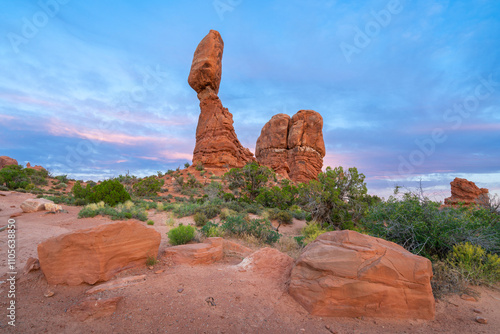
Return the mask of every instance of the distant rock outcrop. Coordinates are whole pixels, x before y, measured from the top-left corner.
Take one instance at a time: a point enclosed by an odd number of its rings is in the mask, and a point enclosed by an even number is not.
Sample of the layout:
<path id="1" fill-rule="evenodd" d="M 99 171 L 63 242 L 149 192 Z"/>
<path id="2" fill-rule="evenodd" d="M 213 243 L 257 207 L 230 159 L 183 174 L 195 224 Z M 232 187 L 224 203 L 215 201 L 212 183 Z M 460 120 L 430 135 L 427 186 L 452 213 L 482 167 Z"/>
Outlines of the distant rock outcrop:
<path id="1" fill-rule="evenodd" d="M 289 288 L 290 295 L 313 315 L 321 316 L 354 317 L 371 316 L 376 317 L 433 319 L 435 314 L 435 303 L 430 282 L 433 275 L 431 261 L 425 258 L 411 253 L 395 243 L 348 230 L 324 233 L 305 248 L 292 269 Z"/>
<path id="2" fill-rule="evenodd" d="M 477 187 L 475 183 L 462 178 L 456 178 L 450 183 L 451 187 L 451 192 L 452 196 L 445 199 L 445 205 L 455 205 L 459 203 L 464 203 L 465 205 L 476 204 L 486 204 L 490 201 L 488 196 L 489 190 L 485 188 L 481 188 Z"/>
<path id="3" fill-rule="evenodd" d="M 291 119 L 288 115 L 280 114 L 273 116 L 269 122 L 265 124 L 257 141 L 256 146 L 256 155 L 257 161 L 261 164 L 269 167 L 277 173 L 284 175 L 297 182 L 306 182 L 312 179 L 316 179 L 323 166 L 323 158 L 325 155 L 325 146 L 322 133 L 323 120 L 320 114 L 312 110 L 300 110 Z"/>
<path id="4" fill-rule="evenodd" d="M 43 167 L 38 165 L 32 166 L 31 165 L 29 161 L 26 166 L 26 168 L 33 169 L 39 171 L 45 171 L 47 170 Z"/>
<path id="5" fill-rule="evenodd" d="M 17 160 L 14 159 L 7 156 L 0 156 L 0 169 L 1 169 L 6 166 L 11 165 L 18 165 L 18 164 Z"/>
<path id="6" fill-rule="evenodd" d="M 201 111 L 196 132 L 196 144 L 193 154 L 193 164 L 201 163 L 208 167 L 242 167 L 247 163 L 255 160 L 252 153 L 241 145 L 234 130 L 232 115 L 222 104 L 217 94 L 220 86 L 222 66 L 222 57 L 224 44 L 219 32 L 212 30 L 199 44 L 194 54 L 192 65 L 188 80 L 189 85 L 197 92 Z"/>

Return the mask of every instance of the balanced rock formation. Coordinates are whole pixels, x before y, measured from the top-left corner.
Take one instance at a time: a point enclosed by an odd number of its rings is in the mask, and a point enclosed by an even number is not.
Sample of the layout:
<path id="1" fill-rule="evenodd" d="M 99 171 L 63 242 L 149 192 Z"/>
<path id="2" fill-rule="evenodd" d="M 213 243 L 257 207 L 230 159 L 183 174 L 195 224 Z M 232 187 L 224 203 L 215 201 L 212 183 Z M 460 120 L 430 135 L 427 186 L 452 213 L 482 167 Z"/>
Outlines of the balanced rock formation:
<path id="1" fill-rule="evenodd" d="M 192 65 L 188 80 L 189 85 L 197 92 L 201 110 L 196 131 L 196 144 L 193 154 L 193 164 L 200 163 L 208 167 L 242 167 L 247 163 L 255 160 L 253 154 L 239 142 L 233 126 L 232 114 L 222 104 L 217 94 L 220 86 L 222 66 L 222 58 L 224 43 L 218 31 L 210 30 L 209 34 L 200 42 L 194 54 Z"/>
<path id="2" fill-rule="evenodd" d="M 14 159 L 7 156 L 0 156 L 0 169 L 1 169 L 6 166 L 11 165 L 18 165 L 18 164 L 17 160 Z"/>
<path id="3" fill-rule="evenodd" d="M 269 167 L 278 173 L 288 177 L 297 182 L 306 182 L 312 179 L 316 179 L 322 168 L 325 154 L 325 146 L 322 133 L 323 120 L 320 114 L 312 110 L 300 110 L 291 119 L 288 115 L 280 114 L 273 116 L 269 122 L 265 124 L 257 141 L 256 146 L 256 155 L 257 161 L 261 164 Z"/>
<path id="4" fill-rule="evenodd" d="M 291 296 L 313 315 L 324 316 L 349 317 L 370 316 L 377 317 L 433 319 L 435 314 L 435 303 L 430 283 L 433 274 L 431 263 L 428 259 L 412 254 L 397 244 L 349 230 L 324 233 L 305 248 L 292 270 L 289 291 Z"/>
<path id="5" fill-rule="evenodd" d="M 121 271 L 138 266 L 144 266 L 148 257 L 156 257 L 158 253 L 161 237 L 160 233 L 135 221 L 128 221 L 109 224 L 72 232 L 51 238 L 38 245 L 38 253 L 40 266 L 49 284 L 58 284 L 77 285 L 81 283 L 95 284 L 96 282 L 108 280 Z"/>
<path id="6" fill-rule="evenodd" d="M 465 205 L 476 204 L 485 204 L 489 203 L 489 198 L 488 196 L 489 190 L 485 188 L 481 188 L 477 187 L 475 183 L 461 178 L 456 178 L 450 183 L 451 187 L 451 192 L 452 196 L 445 199 L 445 204 L 450 205 L 455 205 L 459 203 L 464 203 Z"/>

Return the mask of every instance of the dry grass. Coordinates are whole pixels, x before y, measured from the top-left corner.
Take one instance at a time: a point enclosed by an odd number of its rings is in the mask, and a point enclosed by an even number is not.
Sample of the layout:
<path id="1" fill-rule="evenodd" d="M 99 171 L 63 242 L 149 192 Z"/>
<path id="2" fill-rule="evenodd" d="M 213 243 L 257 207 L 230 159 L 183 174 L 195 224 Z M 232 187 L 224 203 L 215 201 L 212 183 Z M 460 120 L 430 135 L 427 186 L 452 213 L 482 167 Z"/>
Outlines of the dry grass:
<path id="1" fill-rule="evenodd" d="M 279 240 L 279 241 L 274 244 L 274 247 L 280 251 L 287 254 L 295 260 L 299 257 L 302 251 L 303 247 L 300 246 L 293 237 L 282 236 Z"/>

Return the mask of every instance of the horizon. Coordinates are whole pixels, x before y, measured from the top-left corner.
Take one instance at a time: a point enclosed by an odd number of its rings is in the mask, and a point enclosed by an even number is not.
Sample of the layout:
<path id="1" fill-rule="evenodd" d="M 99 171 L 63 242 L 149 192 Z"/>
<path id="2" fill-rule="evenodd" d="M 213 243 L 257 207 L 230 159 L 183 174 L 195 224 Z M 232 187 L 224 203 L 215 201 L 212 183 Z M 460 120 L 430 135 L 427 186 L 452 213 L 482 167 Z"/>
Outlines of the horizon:
<path id="1" fill-rule="evenodd" d="M 128 173 L 142 177 L 191 163 L 199 111 L 199 101 L 187 81 L 195 48 L 210 29 L 219 30 L 225 43 L 219 96 L 223 105 L 233 114 L 234 128 L 242 145 L 255 153 L 255 144 L 265 123 L 278 113 L 292 115 L 303 108 L 320 112 L 324 121 L 323 132 L 326 150 L 323 167 L 355 167 L 366 176 L 368 193 L 388 198 L 396 185 L 413 189 L 421 182 L 426 194 L 438 201 L 450 196 L 450 183 L 456 177 L 465 178 L 493 194 L 500 194 L 500 38 L 500 3 L 493 1 L 437 1 L 416 4 L 408 1 L 368 1 L 362 4 L 345 1 L 307 2 L 222 0 L 181 3 L 115 1 L 78 3 L 70 0 L 26 0 L 4 5 L 0 23 L 4 37 L 0 45 L 0 148 L 0 154 L 14 158 L 21 164 L 42 165 L 55 175 L 66 174 L 71 178 L 96 181 Z"/>

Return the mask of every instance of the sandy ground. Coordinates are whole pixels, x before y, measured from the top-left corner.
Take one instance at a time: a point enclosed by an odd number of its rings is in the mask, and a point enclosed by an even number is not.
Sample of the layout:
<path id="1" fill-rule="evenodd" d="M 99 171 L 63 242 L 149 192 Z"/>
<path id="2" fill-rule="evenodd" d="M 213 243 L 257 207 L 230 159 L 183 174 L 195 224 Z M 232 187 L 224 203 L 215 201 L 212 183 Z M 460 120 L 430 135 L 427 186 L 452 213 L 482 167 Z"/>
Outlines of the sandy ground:
<path id="1" fill-rule="evenodd" d="M 6 253 L 7 231 L 0 232 L 0 328 L 2 332 L 13 333 L 242 333 L 453 333 L 500 333 L 500 291 L 478 287 L 473 288 L 480 296 L 477 302 L 466 301 L 455 295 L 436 302 L 436 319 L 432 321 L 361 318 L 325 318 L 311 316 L 286 293 L 286 282 L 279 282 L 248 272 L 240 272 L 234 267 L 242 259 L 229 257 L 214 265 L 202 266 L 171 266 L 161 261 L 151 270 L 145 267 L 120 273 L 118 277 L 145 274 L 147 279 L 142 283 L 117 290 L 99 293 L 98 298 L 121 296 L 116 312 L 108 317 L 81 322 L 66 311 L 85 298 L 84 292 L 91 287 L 84 284 L 76 287 L 60 286 L 49 287 L 40 270 L 24 275 L 20 274 L 28 257 L 37 257 L 36 245 L 47 238 L 70 231 L 113 222 L 106 218 L 76 219 L 79 207 L 63 206 L 70 213 L 48 214 L 41 212 L 26 214 L 16 217 L 17 233 L 17 316 L 15 329 L 7 324 L 6 317 L 7 312 Z M 19 207 L 23 200 L 34 195 L 12 192 L 0 192 L 0 226 L 6 225 L 10 215 L 21 211 Z M 152 227 L 162 234 L 161 250 L 168 246 L 167 232 L 170 227 L 164 225 L 169 213 L 154 214 L 152 210 L 149 217 L 156 222 Z M 290 235 L 295 235 L 303 223 L 295 221 L 294 225 L 280 228 L 280 232 Z M 474 320 L 477 315 L 487 319 L 488 324 L 479 324 Z M 49 289 L 56 293 L 49 299 L 43 295 Z M 206 303 L 208 297 L 214 298 L 215 306 Z M 191 223 L 190 218 L 183 218 L 183 223 Z M 155 274 L 160 269 L 163 273 Z"/>

